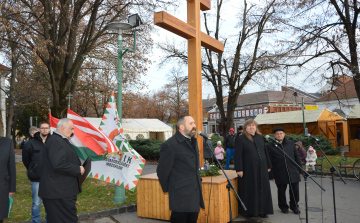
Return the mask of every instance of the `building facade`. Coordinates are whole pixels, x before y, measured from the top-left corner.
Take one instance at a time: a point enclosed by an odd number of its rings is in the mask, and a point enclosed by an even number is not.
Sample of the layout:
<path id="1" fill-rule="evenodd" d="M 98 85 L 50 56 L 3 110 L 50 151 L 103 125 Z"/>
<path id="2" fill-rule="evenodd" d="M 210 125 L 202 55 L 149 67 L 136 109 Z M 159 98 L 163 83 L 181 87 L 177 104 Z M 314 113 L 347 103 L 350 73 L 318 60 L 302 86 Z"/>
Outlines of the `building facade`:
<path id="1" fill-rule="evenodd" d="M 282 112 L 294 111 L 302 109 L 302 98 L 304 98 L 304 105 L 308 107 L 317 106 L 313 100 L 317 98 L 312 96 L 293 88 L 282 87 L 282 91 L 265 91 L 239 95 L 234 113 L 234 117 L 233 128 L 237 131 L 238 126 L 242 126 L 247 119 L 253 119 L 259 114 L 273 113 Z M 208 111 L 207 116 L 204 120 L 204 132 L 207 134 L 216 133 L 214 132 L 222 133 L 221 124 L 221 115 L 218 108 L 214 106 L 214 108 Z M 227 115 L 227 102 L 224 102 L 225 111 L 225 115 Z"/>

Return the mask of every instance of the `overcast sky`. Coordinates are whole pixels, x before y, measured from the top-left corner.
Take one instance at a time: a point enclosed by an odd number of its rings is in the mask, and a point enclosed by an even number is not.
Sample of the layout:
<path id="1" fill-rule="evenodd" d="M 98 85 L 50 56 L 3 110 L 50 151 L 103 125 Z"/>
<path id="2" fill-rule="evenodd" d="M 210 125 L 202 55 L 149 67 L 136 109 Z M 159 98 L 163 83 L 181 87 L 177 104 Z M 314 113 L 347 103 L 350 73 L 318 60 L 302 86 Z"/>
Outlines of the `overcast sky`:
<path id="1" fill-rule="evenodd" d="M 159 62 L 164 53 L 160 50 L 155 45 L 152 54 L 150 57 L 153 62 L 148 71 L 147 75 L 142 78 L 147 83 L 148 87 L 147 91 L 151 91 L 158 90 L 169 81 L 166 75 L 170 73 L 170 71 L 174 64 L 170 63 L 163 67 L 159 68 Z M 242 1 L 225 1 L 222 11 L 226 16 L 226 18 L 222 18 L 221 29 L 221 35 L 227 37 L 231 41 L 236 41 L 238 34 L 238 28 L 235 27 L 238 20 L 238 14 L 240 11 L 239 3 Z M 186 40 L 160 27 L 156 26 L 155 27 L 156 32 L 152 33 L 155 43 L 163 43 L 167 41 L 186 45 Z M 299 75 L 295 78 L 288 78 L 287 82 L 289 86 L 297 87 L 310 93 L 315 92 L 321 87 L 310 84 L 305 85 L 301 83 L 305 75 Z M 167 12 L 172 15 L 185 22 L 186 22 L 186 2 L 180 3 L 179 7 L 176 11 L 172 10 L 168 10 Z M 246 93 L 261 91 L 269 87 L 260 86 L 252 81 L 245 89 Z M 203 98 L 207 98 L 208 94 L 215 96 L 212 85 L 203 80 Z M 284 79 L 273 84 L 271 88 L 273 90 L 280 90 L 282 85 L 285 85 L 286 80 Z M 211 10 L 206 12 L 208 18 L 215 14 L 215 9 L 213 6 Z M 187 75 L 187 66 L 184 70 L 184 75 Z M 202 22 L 201 20 L 202 27 L 203 25 L 203 16 L 201 16 Z M 203 26 L 201 31 L 205 30 Z M 210 22 L 209 26 L 211 26 Z"/>

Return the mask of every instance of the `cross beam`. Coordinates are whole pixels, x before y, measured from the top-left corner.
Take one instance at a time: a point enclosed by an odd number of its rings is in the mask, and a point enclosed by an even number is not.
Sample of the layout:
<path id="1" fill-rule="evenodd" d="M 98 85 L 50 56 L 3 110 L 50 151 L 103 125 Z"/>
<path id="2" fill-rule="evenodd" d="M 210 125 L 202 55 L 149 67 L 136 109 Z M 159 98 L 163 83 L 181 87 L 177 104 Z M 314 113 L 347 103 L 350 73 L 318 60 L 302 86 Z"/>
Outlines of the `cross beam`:
<path id="1" fill-rule="evenodd" d="M 194 39 L 196 36 L 196 31 L 194 27 L 190 25 L 163 11 L 154 14 L 154 24 L 165 29 L 178 35 L 188 40 L 190 39 Z M 220 53 L 219 52 L 224 52 L 224 44 L 221 42 L 203 32 L 201 32 L 201 46 L 202 46 L 214 52 Z"/>
<path id="2" fill-rule="evenodd" d="M 184 38 L 188 40 L 188 75 L 189 97 L 189 113 L 194 119 L 198 130 L 203 131 L 203 119 L 202 96 L 202 87 L 201 46 L 202 46 L 214 52 L 224 52 L 224 44 L 210 36 L 202 32 L 201 33 L 200 16 L 200 10 L 205 11 L 211 9 L 211 0 L 187 0 L 187 23 L 184 22 L 165 12 L 158 12 L 154 14 L 154 24 L 159 26 Z M 198 143 L 200 155 L 199 159 L 201 167 L 203 163 L 203 141 L 202 137 L 198 137 Z"/>

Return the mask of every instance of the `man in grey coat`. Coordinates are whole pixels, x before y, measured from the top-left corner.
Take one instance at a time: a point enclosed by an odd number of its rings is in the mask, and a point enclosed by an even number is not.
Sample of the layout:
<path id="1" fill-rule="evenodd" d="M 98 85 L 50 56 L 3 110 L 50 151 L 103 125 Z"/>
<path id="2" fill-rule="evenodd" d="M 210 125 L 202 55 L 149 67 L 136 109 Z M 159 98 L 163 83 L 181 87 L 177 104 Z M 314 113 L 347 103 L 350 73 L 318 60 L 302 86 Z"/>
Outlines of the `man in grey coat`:
<path id="1" fill-rule="evenodd" d="M 15 157 L 14 148 L 12 140 L 4 137 L 0 137 L 0 194 L 0 223 L 2 223 L 4 219 L 8 217 L 9 202 L 9 198 L 15 194 L 16 188 L 16 176 Z"/>
<path id="2" fill-rule="evenodd" d="M 202 193 L 201 180 L 199 169 L 199 152 L 197 140 L 194 136 L 196 132 L 196 127 L 194 119 L 189 115 L 183 115 L 178 118 L 177 125 L 179 129 L 176 134 L 163 143 L 161 147 L 159 163 L 157 169 L 157 173 L 163 192 L 169 192 L 169 201 L 170 209 L 172 212 L 170 220 L 173 223 L 193 223 L 197 222 L 198 215 L 201 208 L 205 209 Z"/>

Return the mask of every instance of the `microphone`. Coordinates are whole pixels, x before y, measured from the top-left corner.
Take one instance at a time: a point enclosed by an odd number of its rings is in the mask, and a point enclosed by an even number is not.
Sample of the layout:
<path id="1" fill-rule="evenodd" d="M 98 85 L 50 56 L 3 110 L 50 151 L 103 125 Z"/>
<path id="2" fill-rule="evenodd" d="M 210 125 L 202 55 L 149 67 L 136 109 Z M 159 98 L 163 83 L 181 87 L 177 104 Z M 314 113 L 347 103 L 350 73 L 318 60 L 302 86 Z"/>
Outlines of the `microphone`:
<path id="1" fill-rule="evenodd" d="M 207 136 L 200 131 L 199 131 L 196 133 L 206 139 L 208 139 L 208 136 Z"/>
<path id="2" fill-rule="evenodd" d="M 268 135 L 266 135 L 265 138 L 268 139 L 269 139 L 274 142 L 278 144 L 281 144 L 279 141 L 273 138 Z"/>
<path id="3" fill-rule="evenodd" d="M 307 135 L 306 133 L 306 137 L 309 137 L 315 140 L 315 141 L 319 141 L 319 139 L 315 138 L 315 137 L 308 133 Z"/>

